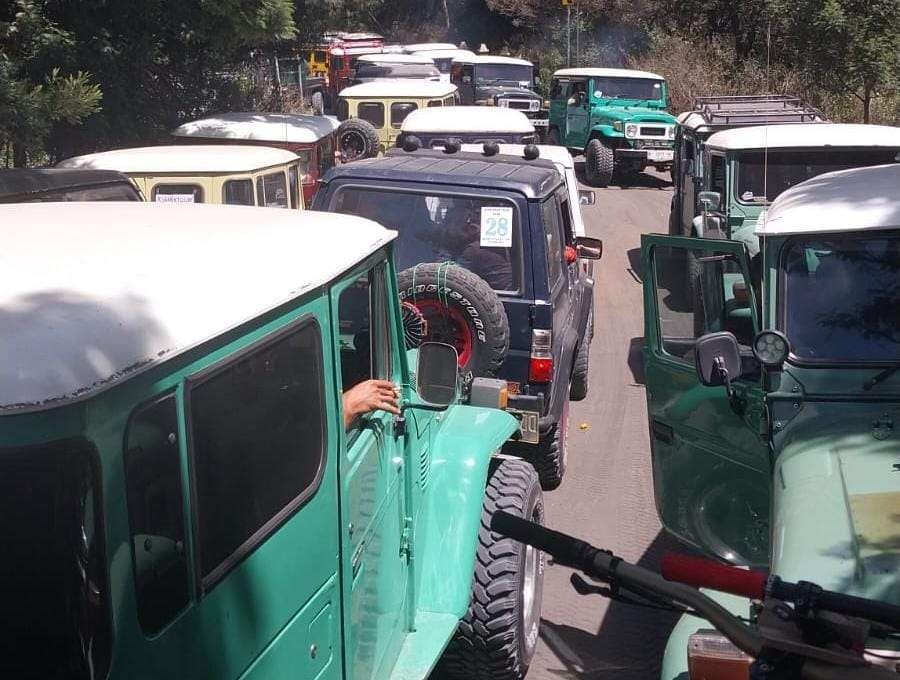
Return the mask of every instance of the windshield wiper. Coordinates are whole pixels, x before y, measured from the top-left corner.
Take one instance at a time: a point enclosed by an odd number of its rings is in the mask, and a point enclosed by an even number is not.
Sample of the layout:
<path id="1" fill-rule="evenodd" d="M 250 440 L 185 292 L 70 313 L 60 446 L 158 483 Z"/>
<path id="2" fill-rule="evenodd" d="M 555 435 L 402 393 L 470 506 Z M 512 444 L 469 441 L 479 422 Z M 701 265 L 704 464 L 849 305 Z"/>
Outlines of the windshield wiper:
<path id="1" fill-rule="evenodd" d="M 900 362 L 883 370 L 865 382 L 862 387 L 863 390 L 868 391 L 872 389 L 872 388 L 900 370 Z"/>

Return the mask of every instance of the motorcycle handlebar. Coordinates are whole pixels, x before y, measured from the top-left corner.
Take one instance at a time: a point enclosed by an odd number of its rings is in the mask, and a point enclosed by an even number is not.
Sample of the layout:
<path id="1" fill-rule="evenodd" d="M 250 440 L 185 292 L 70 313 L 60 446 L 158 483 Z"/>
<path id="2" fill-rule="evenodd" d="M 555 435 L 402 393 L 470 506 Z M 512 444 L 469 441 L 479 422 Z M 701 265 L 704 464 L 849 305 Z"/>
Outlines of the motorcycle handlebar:
<path id="1" fill-rule="evenodd" d="M 693 587 L 680 583 L 667 581 L 655 572 L 629 563 L 609 552 L 600 550 L 586 542 L 498 510 L 491 518 L 491 530 L 538 549 L 551 556 L 557 563 L 577 569 L 602 581 L 614 581 L 639 592 L 644 591 L 662 597 L 698 613 L 741 650 L 754 658 L 758 657 L 763 646 L 763 638 L 756 630 L 745 624 L 717 602 Z M 803 666 L 801 677 L 811 680 L 834 680 L 839 677 L 859 679 L 888 680 L 896 675 L 880 668 L 868 666 L 850 668 L 829 666 L 809 660 Z"/>

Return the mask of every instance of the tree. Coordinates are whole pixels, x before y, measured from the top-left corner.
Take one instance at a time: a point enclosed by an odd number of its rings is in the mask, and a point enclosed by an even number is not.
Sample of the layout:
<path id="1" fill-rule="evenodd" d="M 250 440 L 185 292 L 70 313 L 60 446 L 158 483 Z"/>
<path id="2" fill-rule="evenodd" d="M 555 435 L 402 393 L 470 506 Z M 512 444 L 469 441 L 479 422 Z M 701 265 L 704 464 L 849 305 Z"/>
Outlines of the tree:
<path id="1" fill-rule="evenodd" d="M 0 22 L 0 145 L 6 149 L 6 165 L 11 151 L 13 164 L 18 167 L 26 165 L 30 159 L 42 158 L 45 143 L 54 125 L 61 122 L 75 124 L 100 108 L 101 91 L 88 74 L 81 71 L 67 72 L 63 70 L 72 60 L 74 43 L 71 35 L 44 17 L 42 4 L 29 0 L 17 0 L 12 21 Z"/>
<path id="2" fill-rule="evenodd" d="M 812 82 L 834 94 L 852 94 L 862 105 L 864 122 L 870 122 L 872 97 L 895 90 L 900 86 L 900 2 L 895 0 L 770 0 L 778 51 L 783 55 Z"/>

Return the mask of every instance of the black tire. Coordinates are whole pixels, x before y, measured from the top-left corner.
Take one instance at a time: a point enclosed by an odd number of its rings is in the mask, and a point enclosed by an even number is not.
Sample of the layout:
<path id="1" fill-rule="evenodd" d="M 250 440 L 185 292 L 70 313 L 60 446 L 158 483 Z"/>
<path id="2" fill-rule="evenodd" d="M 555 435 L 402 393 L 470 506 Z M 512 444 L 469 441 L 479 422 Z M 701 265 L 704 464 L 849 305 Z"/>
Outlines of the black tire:
<path id="1" fill-rule="evenodd" d="M 547 138 L 547 144 L 557 146 L 561 145 L 561 142 L 559 134 L 559 130 L 556 128 L 552 128 L 548 131 Z"/>
<path id="2" fill-rule="evenodd" d="M 586 398 L 589 387 L 589 359 L 591 339 L 593 335 L 593 314 L 592 310 L 589 314 L 588 322 L 586 326 L 586 333 L 576 351 L 573 367 L 570 387 L 569 392 L 569 399 L 573 401 L 580 401 Z"/>
<path id="3" fill-rule="evenodd" d="M 585 149 L 585 175 L 587 183 L 593 186 L 602 188 L 608 186 L 612 179 L 615 166 L 614 150 L 598 139 L 591 139 Z"/>
<path id="4" fill-rule="evenodd" d="M 444 263 L 426 263 L 401 271 L 397 276 L 400 300 L 415 306 L 427 318 L 427 328 L 424 339 L 445 342 L 455 345 L 460 353 L 460 368 L 470 377 L 494 377 L 505 359 L 509 344 L 509 323 L 501 300 L 484 280 L 463 267 Z M 462 346 L 451 339 L 460 331 L 460 323 L 466 323 L 469 330 L 468 352 L 463 351 Z"/>
<path id="5" fill-rule="evenodd" d="M 345 162 L 351 162 L 357 160 L 377 157 L 379 150 L 380 142 L 377 130 L 367 121 L 357 118 L 351 118 L 341 123 L 337 131 L 338 145 L 340 151 Z"/>
<path id="6" fill-rule="evenodd" d="M 314 115 L 320 116 L 324 115 L 325 107 L 324 97 L 321 91 L 316 91 L 311 96 L 311 108 Z"/>
<path id="7" fill-rule="evenodd" d="M 470 605 L 440 663 L 443 676 L 457 680 L 522 680 L 526 675 L 538 640 L 544 565 L 541 553 L 491 531 L 489 525 L 493 512 L 500 510 L 543 524 L 544 514 L 542 493 L 535 471 L 524 461 L 508 459 L 494 463 L 485 491 Z M 530 608 L 526 603 L 526 575 L 530 572 L 534 576 Z"/>
<path id="8" fill-rule="evenodd" d="M 510 442 L 504 450 L 529 462 L 534 468 L 538 475 L 543 490 L 548 491 L 558 488 L 562 482 L 567 468 L 568 448 L 568 425 L 569 403 L 567 392 L 559 420 L 546 431 L 541 434 L 538 445 L 518 442 Z"/>
<path id="9" fill-rule="evenodd" d="M 697 298 L 700 285 L 701 268 L 701 264 L 695 251 L 691 250 L 687 250 L 685 254 L 685 259 L 686 269 L 685 273 L 686 279 L 686 285 L 685 292 L 688 300 L 690 300 L 692 305 Z"/>

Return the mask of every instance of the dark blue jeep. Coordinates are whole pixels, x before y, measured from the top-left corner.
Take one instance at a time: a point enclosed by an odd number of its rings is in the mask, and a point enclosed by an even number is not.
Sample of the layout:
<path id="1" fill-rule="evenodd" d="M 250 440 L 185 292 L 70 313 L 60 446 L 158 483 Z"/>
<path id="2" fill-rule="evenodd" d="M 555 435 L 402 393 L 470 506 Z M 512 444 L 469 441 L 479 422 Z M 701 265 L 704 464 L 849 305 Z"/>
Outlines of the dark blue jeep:
<path id="1" fill-rule="evenodd" d="M 428 338 L 456 345 L 463 371 L 478 376 L 495 376 L 508 382 L 510 411 L 519 413 L 522 425 L 519 441 L 509 443 L 507 452 L 532 460 L 546 489 L 558 487 L 565 470 L 569 399 L 583 399 L 587 392 L 589 346 L 593 328 L 593 281 L 578 260 L 600 258 L 600 240 L 574 236 L 570 214 L 580 206 L 571 206 L 563 180 L 552 163 L 537 157 L 537 147 L 527 147 L 527 158 L 498 155 L 495 146 L 485 145 L 485 153 L 393 149 L 385 157 L 352 163 L 329 170 L 316 196 L 313 209 L 362 215 L 399 232 L 395 247 L 400 295 L 412 313 L 421 316 L 423 334 Z"/>

